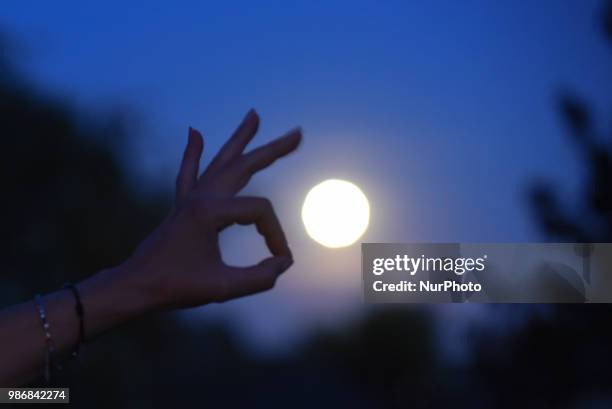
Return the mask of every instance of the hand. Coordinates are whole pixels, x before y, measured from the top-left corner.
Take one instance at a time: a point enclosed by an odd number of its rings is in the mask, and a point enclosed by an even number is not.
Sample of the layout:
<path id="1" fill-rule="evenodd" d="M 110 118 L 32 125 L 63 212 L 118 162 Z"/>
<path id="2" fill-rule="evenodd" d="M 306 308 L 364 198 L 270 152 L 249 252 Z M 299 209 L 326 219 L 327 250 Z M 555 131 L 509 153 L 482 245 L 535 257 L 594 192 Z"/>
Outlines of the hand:
<path id="1" fill-rule="evenodd" d="M 169 216 L 138 248 L 130 259 L 120 266 L 118 274 L 125 283 L 145 296 L 153 308 L 179 308 L 196 306 L 211 302 L 218 302 L 267 290 L 273 287 L 278 276 L 289 268 L 293 261 L 283 230 L 269 200 L 265 198 L 235 196 L 248 182 L 255 173 L 296 149 L 301 141 L 301 130 L 295 129 L 266 145 L 246 153 L 242 153 L 257 131 L 259 119 L 255 111 L 251 110 L 231 137 L 211 162 L 202 175 L 198 177 L 199 162 L 203 151 L 203 139 L 198 131 L 190 128 L 188 140 L 177 179 L 175 207 Z M 235 223 L 244 225 L 255 224 L 258 232 L 263 236 L 272 255 L 256 265 L 248 267 L 235 267 L 227 265 L 222 260 L 218 242 L 218 232 Z"/>
<path id="2" fill-rule="evenodd" d="M 279 275 L 292 264 L 292 257 L 282 229 L 269 201 L 263 198 L 247 197 L 235 197 L 236 193 L 247 184 L 253 174 L 296 149 L 301 139 L 301 132 L 297 129 L 266 145 L 245 154 L 243 150 L 256 133 L 259 121 L 257 114 L 251 110 L 239 127 L 213 160 L 202 175 L 198 177 L 198 168 L 203 149 L 203 141 L 199 132 L 190 128 L 188 141 L 177 180 L 176 203 L 170 214 L 152 234 L 140 245 L 132 256 L 120 266 L 102 271 L 77 284 L 83 304 L 85 338 L 90 340 L 101 333 L 155 309 L 190 307 L 212 302 L 218 302 L 266 290 L 272 287 Z M 31 302 L 27 302 L 0 310 L 0 338 L 3 342 L 0 352 L 0 385 L 7 386 L 23 383 L 34 378 L 46 360 L 39 318 Z M 242 268 L 228 266 L 222 261 L 218 241 L 219 232 L 233 223 L 254 224 L 264 237 L 272 255 L 254 266 Z M 74 297 L 66 289 L 45 295 L 46 315 L 52 327 L 56 355 L 61 356 L 74 348 L 80 336 Z"/>

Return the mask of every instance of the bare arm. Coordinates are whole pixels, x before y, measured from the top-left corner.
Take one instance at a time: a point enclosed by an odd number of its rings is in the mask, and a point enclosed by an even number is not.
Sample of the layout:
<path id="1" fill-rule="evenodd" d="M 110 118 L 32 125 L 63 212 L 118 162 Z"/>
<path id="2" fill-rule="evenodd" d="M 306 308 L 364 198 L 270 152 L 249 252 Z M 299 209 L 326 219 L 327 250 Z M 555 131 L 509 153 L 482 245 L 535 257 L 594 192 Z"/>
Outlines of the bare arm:
<path id="1" fill-rule="evenodd" d="M 199 176 L 199 162 L 204 147 L 200 133 L 190 128 L 189 139 L 177 179 L 176 204 L 172 212 L 123 264 L 98 273 L 77 285 L 85 312 L 85 333 L 88 340 L 105 331 L 143 314 L 164 309 L 192 307 L 212 302 L 220 302 L 272 288 L 278 276 L 292 264 L 292 256 L 280 224 L 269 201 L 264 198 L 235 196 L 248 182 L 253 174 L 296 149 L 301 139 L 301 132 L 296 129 L 268 144 L 247 153 L 242 152 L 256 132 L 260 120 L 254 111 L 249 111 L 242 123 L 203 173 Z M 30 301 L 0 311 L 0 386 L 11 386 L 29 381 L 39 374 L 44 364 L 46 351 L 41 321 L 34 303 Z M 222 260 L 218 243 L 218 232 L 235 223 L 256 225 L 258 231 L 264 238 L 271 253 L 270 257 L 253 266 L 240 268 L 226 265 Z M 61 290 L 43 297 L 57 356 L 61 356 L 75 347 L 79 336 L 79 327 L 74 298 L 68 290 Z"/>

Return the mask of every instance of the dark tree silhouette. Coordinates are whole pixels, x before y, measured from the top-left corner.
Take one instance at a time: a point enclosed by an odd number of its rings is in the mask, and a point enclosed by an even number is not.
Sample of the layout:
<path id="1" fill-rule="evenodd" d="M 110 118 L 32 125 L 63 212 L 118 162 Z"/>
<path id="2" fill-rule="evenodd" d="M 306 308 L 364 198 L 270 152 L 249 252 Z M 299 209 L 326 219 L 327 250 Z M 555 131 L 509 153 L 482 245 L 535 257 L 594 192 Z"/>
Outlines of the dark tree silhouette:
<path id="1" fill-rule="evenodd" d="M 12 69 L 5 56 L 0 56 L 0 133 L 2 140 L 0 181 L 3 193 L 0 208 L 4 216 L 1 255 L 4 264 L 1 303 L 12 303 L 35 291 L 53 290 L 67 280 L 76 280 L 103 268 L 117 264 L 130 254 L 134 247 L 159 220 L 167 207 L 167 203 L 157 198 L 138 196 L 123 174 L 115 152 L 126 138 L 120 126 L 111 120 L 83 121 L 76 112 L 52 99 L 30 89 L 24 80 Z"/>
<path id="2" fill-rule="evenodd" d="M 483 407 L 512 408 L 587 408 L 612 407 L 612 383 L 608 374 L 612 359 L 609 346 L 612 342 L 611 311 L 608 305 L 562 305 L 530 306 L 527 321 L 522 329 L 511 334 L 497 335 L 480 331 L 474 333 L 472 341 L 473 358 L 470 375 L 473 383 L 481 389 Z M 530 201 L 537 220 L 547 237 L 558 240 L 576 242 L 612 242 L 612 141 L 609 136 L 597 134 L 587 104 L 566 91 L 559 99 L 557 107 L 577 152 L 587 168 L 587 176 L 582 194 L 575 208 L 567 208 L 562 205 L 554 188 L 545 184 L 531 187 Z M 608 39 L 612 40 L 612 2 L 607 2 L 603 15 L 603 27 Z M 499 313 L 516 313 L 499 306 Z"/>
<path id="3" fill-rule="evenodd" d="M 3 267 L 0 276 L 0 303 L 8 305 L 30 299 L 35 293 L 55 290 L 67 281 L 77 281 L 103 268 L 115 265 L 127 257 L 137 244 L 156 225 L 167 210 L 169 202 L 160 197 L 140 197 L 130 184 L 120 165 L 116 151 L 124 147 L 127 136 L 122 130 L 121 124 L 112 118 L 90 119 L 53 98 L 35 91 L 19 73 L 9 57 L 5 40 L 0 36 L 0 134 L 2 143 L 0 153 L 0 184 L 2 188 L 0 211 L 3 216 L 0 256 Z M 86 362 L 78 371 L 66 371 L 58 376 L 58 383 L 72 386 L 83 385 L 82 392 L 94 392 L 97 383 L 91 379 L 103 379 L 110 392 L 97 404 L 115 407 L 123 395 L 121 371 L 133 370 L 139 363 L 138 354 L 146 356 L 147 348 L 135 348 L 144 342 L 149 334 L 161 331 L 156 319 L 150 319 L 148 324 L 118 331 L 105 344 L 88 347 L 82 357 Z M 120 364 L 107 359 L 108 355 L 124 360 Z M 130 351 L 131 359 L 126 359 L 125 351 Z M 76 400 L 79 394 L 75 388 Z"/>
<path id="4" fill-rule="evenodd" d="M 558 109 L 562 119 L 567 127 L 576 151 L 580 156 L 587 169 L 587 177 L 581 202 L 576 204 L 577 209 L 565 209 L 560 203 L 555 189 L 549 185 L 541 184 L 532 188 L 530 192 L 530 200 L 537 220 L 549 236 L 555 239 L 574 242 L 612 242 L 612 132 L 608 135 L 599 135 L 595 129 L 589 109 L 586 103 L 570 93 L 564 92 L 559 99 Z M 612 45 L 612 2 L 607 2 L 602 15 L 604 32 Z"/>

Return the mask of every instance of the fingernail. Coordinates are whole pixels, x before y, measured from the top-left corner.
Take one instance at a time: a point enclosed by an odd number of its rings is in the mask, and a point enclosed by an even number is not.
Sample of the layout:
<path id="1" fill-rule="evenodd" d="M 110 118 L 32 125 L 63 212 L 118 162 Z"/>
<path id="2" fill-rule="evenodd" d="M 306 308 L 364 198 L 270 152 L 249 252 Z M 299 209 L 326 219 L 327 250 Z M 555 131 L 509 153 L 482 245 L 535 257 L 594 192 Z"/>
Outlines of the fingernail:
<path id="1" fill-rule="evenodd" d="M 301 138 L 302 135 L 302 131 L 300 127 L 296 127 L 286 132 L 282 137 L 283 138 L 287 138 L 289 139 L 299 137 Z"/>
<path id="2" fill-rule="evenodd" d="M 256 113 L 254 108 L 250 108 L 247 112 L 245 116 L 245 120 L 249 118 Z"/>
<path id="3" fill-rule="evenodd" d="M 197 137 L 197 136 L 201 135 L 199 131 L 197 129 L 193 128 L 190 125 L 189 129 L 189 133 L 188 135 L 190 139 L 193 138 Z"/>

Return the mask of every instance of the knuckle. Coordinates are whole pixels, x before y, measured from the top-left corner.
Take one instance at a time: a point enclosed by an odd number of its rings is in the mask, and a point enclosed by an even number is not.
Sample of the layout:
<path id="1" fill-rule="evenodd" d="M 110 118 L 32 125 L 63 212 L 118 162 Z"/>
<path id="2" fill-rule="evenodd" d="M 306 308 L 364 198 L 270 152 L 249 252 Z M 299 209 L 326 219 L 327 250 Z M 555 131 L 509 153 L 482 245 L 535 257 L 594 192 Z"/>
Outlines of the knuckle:
<path id="1" fill-rule="evenodd" d="M 264 291 L 270 290 L 274 288 L 276 284 L 277 278 L 278 277 L 274 276 L 269 278 L 264 282 L 264 286 L 263 284 L 262 289 Z"/>
<path id="2" fill-rule="evenodd" d="M 193 196 L 189 201 L 186 207 L 186 211 L 188 212 L 190 216 L 200 220 L 206 218 L 210 215 L 210 206 L 208 202 L 204 197 L 198 196 Z"/>
<path id="3" fill-rule="evenodd" d="M 256 200 L 257 200 L 260 207 L 264 212 L 269 212 L 273 210 L 272 202 L 268 198 L 264 197 L 257 197 Z"/>
<path id="4" fill-rule="evenodd" d="M 241 173 L 248 172 L 249 168 L 249 154 L 243 154 L 239 156 L 230 160 L 227 165 L 228 172 Z"/>
<path id="5" fill-rule="evenodd" d="M 255 173 L 256 169 L 252 161 L 245 157 L 236 163 L 236 174 L 241 178 L 247 179 L 251 177 Z"/>

